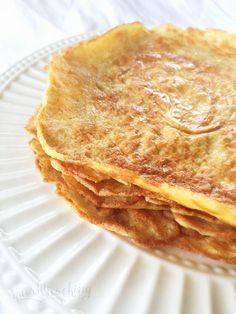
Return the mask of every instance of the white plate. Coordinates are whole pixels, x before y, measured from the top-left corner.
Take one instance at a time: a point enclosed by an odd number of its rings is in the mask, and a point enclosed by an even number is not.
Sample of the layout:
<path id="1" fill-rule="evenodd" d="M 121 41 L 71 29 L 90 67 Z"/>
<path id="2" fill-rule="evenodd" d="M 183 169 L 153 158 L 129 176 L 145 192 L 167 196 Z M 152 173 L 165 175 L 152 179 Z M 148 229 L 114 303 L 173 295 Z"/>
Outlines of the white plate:
<path id="1" fill-rule="evenodd" d="M 0 77 L 0 142 L 0 229 L 1 233 L 0 250 L 0 284 L 11 298 L 12 303 L 17 303 L 17 308 L 25 313 L 55 314 L 60 313 L 122 313 L 163 313 L 168 314 L 181 313 L 188 314 L 199 313 L 236 314 L 236 267 L 218 263 L 174 250 L 150 252 L 139 249 L 117 236 L 81 220 L 65 202 L 54 194 L 54 186 L 43 183 L 34 165 L 34 157 L 28 145 L 29 138 L 23 128 L 28 119 L 41 99 L 44 91 L 46 75 L 43 68 L 52 52 L 83 38 L 78 36 L 55 43 L 40 50 L 19 62 Z"/>

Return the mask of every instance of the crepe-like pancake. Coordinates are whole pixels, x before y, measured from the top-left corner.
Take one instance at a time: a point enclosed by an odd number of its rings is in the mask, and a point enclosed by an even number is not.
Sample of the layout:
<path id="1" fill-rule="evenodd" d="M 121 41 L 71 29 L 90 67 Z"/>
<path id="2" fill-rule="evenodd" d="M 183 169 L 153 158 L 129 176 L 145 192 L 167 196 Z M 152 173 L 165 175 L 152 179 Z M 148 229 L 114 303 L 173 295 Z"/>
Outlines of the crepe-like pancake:
<path id="1" fill-rule="evenodd" d="M 212 223 L 205 219 L 194 216 L 175 214 L 174 216 L 176 221 L 182 226 L 186 228 L 194 230 L 198 232 L 203 235 L 209 236 L 215 238 L 229 240 L 231 241 L 232 239 L 236 240 L 236 228 L 232 226 L 224 224 L 218 220 L 216 220 Z"/>
<path id="2" fill-rule="evenodd" d="M 109 196 L 113 195 L 126 196 L 140 196 L 145 197 L 146 201 L 149 202 L 148 199 L 150 199 L 150 203 L 160 205 L 166 205 L 171 202 L 166 199 L 155 193 L 155 194 L 140 188 L 140 187 L 130 184 L 123 184 L 113 179 L 104 179 L 98 182 L 94 182 L 91 178 L 85 178 L 81 170 L 78 173 L 78 166 L 76 166 L 76 173 L 70 170 L 68 166 L 57 161 L 52 159 L 51 164 L 53 168 L 61 172 L 66 175 L 72 176 L 76 178 L 76 180 L 86 187 L 94 193 L 99 196 Z"/>
<path id="3" fill-rule="evenodd" d="M 151 246 L 161 245 L 168 242 L 168 240 L 175 238 L 179 232 L 179 228 L 176 222 L 171 217 L 171 219 L 163 213 L 167 210 L 165 209 L 157 211 L 150 210 L 146 211 L 135 209 L 100 208 L 95 206 L 78 192 L 78 185 L 74 191 L 72 185 L 68 186 L 59 172 L 51 167 L 50 158 L 47 156 L 36 142 L 33 143 L 33 149 L 36 155 L 36 163 L 45 181 L 56 182 L 57 186 L 57 192 L 72 203 L 81 216 L 92 223 L 99 225 L 123 235 L 132 237 L 135 242 L 139 242 Z M 145 230 L 147 222 L 149 226 L 149 230 Z M 154 213 L 158 211 L 158 215 Z"/>
<path id="4" fill-rule="evenodd" d="M 188 229 L 195 230 L 200 234 L 206 236 L 210 236 L 219 239 L 219 238 L 224 239 L 224 241 L 236 239 L 236 229 L 234 226 L 228 225 L 219 220 L 214 217 L 202 212 L 197 212 L 193 210 L 188 209 L 181 206 L 172 206 L 171 211 L 174 215 L 175 219 L 178 223 L 180 225 Z"/>
<path id="5" fill-rule="evenodd" d="M 141 190 L 139 187 L 131 185 L 125 185 L 113 179 L 103 179 L 96 182 L 94 182 L 93 177 L 89 176 L 85 176 L 83 172 L 80 170 L 79 172 L 78 166 L 74 166 L 75 171 L 71 171 L 70 165 L 69 167 L 67 162 L 67 164 L 62 164 L 61 162 L 54 160 L 51 161 L 52 167 L 66 175 L 73 175 L 80 183 L 84 185 L 96 194 L 102 196 L 117 195 L 117 194 L 125 196 L 130 195 L 143 195 L 145 190 Z"/>
<path id="6" fill-rule="evenodd" d="M 84 166 L 75 165 L 68 163 L 62 162 L 51 158 L 51 164 L 53 168 L 59 171 L 68 176 L 73 176 L 75 179 L 97 195 L 102 196 L 109 196 L 113 195 L 126 196 L 144 196 L 146 201 L 150 204 L 144 208 L 149 209 L 155 209 L 151 204 L 162 205 L 167 205 L 168 201 L 159 195 L 152 195 L 152 193 L 144 190 L 137 186 L 131 184 L 125 185 L 100 173 L 94 171 L 94 170 Z M 34 138 L 31 142 L 31 146 L 37 151 L 38 150 L 42 151 L 39 143 L 37 137 L 35 125 L 35 120 L 39 109 L 41 105 L 39 105 L 35 113 L 29 120 L 26 127 L 27 132 Z M 151 202 L 148 201 L 149 197 L 152 197 Z M 139 205 L 138 208 L 142 208 L 142 204 Z M 94 201 L 97 197 L 93 197 Z"/>
<path id="7" fill-rule="evenodd" d="M 160 201 L 154 204 L 146 201 L 144 196 L 140 195 L 135 195 L 129 194 L 125 196 L 119 195 L 120 194 L 110 196 L 106 196 L 100 197 L 94 193 L 85 186 L 78 182 L 77 179 L 70 175 L 62 174 L 62 179 L 66 182 L 67 186 L 74 190 L 81 196 L 85 198 L 91 202 L 91 203 L 97 207 L 106 208 L 125 208 L 136 209 L 159 210 L 165 210 L 170 208 L 168 204 Z M 31 139 L 31 146 L 33 150 L 36 154 L 42 158 L 47 158 L 47 160 L 51 161 L 49 157 L 44 153 L 40 144 L 36 139 Z M 53 170 L 52 177 L 55 173 L 55 169 L 51 167 L 52 161 L 48 167 Z M 38 158 L 36 162 L 40 162 L 40 158 Z M 48 169 L 47 173 L 50 173 L 49 169 Z M 44 164 L 46 168 L 46 165 L 48 162 Z"/>
<path id="8" fill-rule="evenodd" d="M 53 158 L 62 161 L 82 165 L 122 182 L 132 183 L 186 207 L 208 213 L 229 224 L 236 226 L 236 143 L 235 118 L 236 82 L 235 76 L 236 64 L 236 35 L 214 30 L 183 29 L 170 25 L 164 25 L 148 31 L 140 22 L 120 26 L 101 36 L 96 37 L 67 48 L 54 57 L 48 67 L 48 81 L 45 96 L 36 122 L 38 138 L 46 153 Z"/>
<path id="9" fill-rule="evenodd" d="M 109 177 L 101 173 L 97 172 L 92 169 L 85 166 L 74 165 L 70 163 L 65 163 L 60 161 L 54 160 L 54 168 L 55 168 L 60 171 L 63 171 L 68 174 L 72 175 L 76 175 L 86 179 L 88 179 L 96 183 L 97 182 L 108 179 Z M 28 121 L 25 127 L 26 131 L 32 136 L 32 138 L 37 140 L 37 132 L 35 124 L 38 113 L 42 105 L 40 104 L 39 104 L 35 111 L 33 115 Z M 37 143 L 34 144 L 37 145 Z"/>
<path id="10" fill-rule="evenodd" d="M 170 217 L 166 218 L 164 215 L 165 211 L 152 211 L 117 209 L 116 210 L 112 209 L 102 209 L 92 208 L 96 211 L 88 211 L 88 205 L 83 203 L 84 199 L 78 199 L 78 195 L 65 185 L 61 183 L 58 185 L 57 192 L 70 202 L 75 209 L 79 212 L 80 216 L 94 224 L 96 224 L 122 235 L 127 236 L 135 243 L 144 247 L 153 249 L 163 246 L 174 246 L 185 250 L 202 254 L 211 258 L 225 261 L 231 263 L 236 264 L 236 241 L 225 241 L 222 239 L 216 239 L 195 233 L 188 229 L 180 229 Z"/>
<path id="11" fill-rule="evenodd" d="M 85 219 L 94 224 L 98 225 L 122 235 L 130 238 L 135 243 L 147 248 L 157 248 L 163 246 L 175 246 L 186 250 L 203 254 L 212 258 L 219 259 L 232 263 L 236 263 L 236 240 L 226 241 L 203 236 L 197 232 L 181 227 L 175 222 L 172 214 L 166 210 L 155 211 L 149 210 L 148 211 L 135 209 L 115 209 L 107 208 L 107 209 L 95 207 L 92 203 L 83 198 L 79 194 L 66 184 L 60 173 L 51 167 L 50 159 L 43 151 L 41 147 L 34 142 L 34 150 L 36 154 L 36 162 L 45 181 L 54 181 L 57 186 L 57 192 L 72 204 L 73 208 Z"/>
<path id="12" fill-rule="evenodd" d="M 31 145 L 36 154 L 36 163 L 46 181 L 52 181 L 56 183 L 58 193 L 68 200 L 79 213 L 88 221 L 129 237 L 135 243 L 150 248 L 155 248 L 165 245 L 177 247 L 236 264 L 236 235 L 235 222 L 235 142 L 233 126 L 235 121 L 235 81 L 233 76 L 236 63 L 233 55 L 235 35 L 217 31 L 199 31 L 191 29 L 184 30 L 170 26 L 163 26 L 148 31 L 139 22 L 118 27 L 106 34 L 66 49 L 54 58 L 49 67 L 49 77 L 45 98 L 26 127 L 33 138 Z M 224 55 L 218 50 L 224 47 Z M 217 33 L 218 42 L 214 37 Z"/>
<path id="13" fill-rule="evenodd" d="M 95 183 L 100 182 L 100 181 L 109 179 L 109 176 L 103 174 L 97 171 L 94 171 L 93 169 L 83 165 L 82 166 L 78 165 L 74 165 L 71 163 L 67 163 L 55 160 L 52 160 L 53 164 L 53 167 L 60 171 L 61 171 L 67 174 L 75 176 L 79 178 L 83 178 L 91 181 Z"/>
<path id="14" fill-rule="evenodd" d="M 95 194 L 87 188 L 78 182 L 77 180 L 70 176 L 62 175 L 62 176 L 68 187 L 69 187 L 73 190 L 77 191 L 79 194 L 87 199 L 97 207 L 106 208 L 126 208 L 141 209 L 162 210 L 169 209 L 168 204 L 164 205 L 160 204 L 159 205 L 146 202 L 144 197 L 140 196 L 114 196 L 116 195 L 110 196 L 100 197 Z"/>
<path id="15" fill-rule="evenodd" d="M 166 203 L 153 198 L 145 197 L 146 201 L 145 203 L 143 199 L 140 200 L 128 198 L 114 198 L 104 197 L 100 198 L 95 195 L 90 191 L 88 189 L 86 185 L 81 184 L 73 177 L 62 173 L 62 177 L 67 184 L 67 186 L 76 191 L 78 194 L 94 204 L 97 207 L 103 207 L 107 208 L 111 207 L 116 208 L 121 208 L 125 206 L 129 208 L 137 209 L 166 210 L 171 210 L 175 217 L 179 217 L 178 223 L 186 227 L 189 222 L 188 228 L 196 230 L 201 234 L 206 235 L 211 234 L 212 230 L 217 230 L 218 227 L 221 228 L 221 236 L 230 237 L 230 232 L 234 233 L 235 228 L 227 225 L 221 222 L 215 218 L 203 212 L 191 210 L 182 206 L 178 206 L 171 204 Z M 39 142 L 35 138 L 31 142 L 31 146 L 37 155 L 46 157 L 48 161 L 50 158 L 46 156 Z M 203 221 L 203 226 L 199 225 L 199 221 Z M 194 218 L 192 220 L 187 218 L 190 216 Z M 184 222 L 185 220 L 185 225 L 181 221 L 181 217 Z M 125 196 L 133 196 L 131 194 Z M 50 168 L 51 164 L 47 167 Z M 139 196 L 142 194 L 136 194 Z M 225 232 L 222 232 L 224 228 Z M 47 173 L 50 171 L 48 169 Z M 57 171 L 61 171 L 61 169 Z M 155 204 L 156 206 L 152 205 Z"/>
<path id="16" fill-rule="evenodd" d="M 181 237 L 173 241 L 172 245 L 183 249 L 189 251 L 199 253 L 206 256 L 214 259 L 221 260 L 225 261 L 229 263 L 236 264 L 236 241 L 225 242 L 224 239 L 216 239 L 211 237 L 203 236 L 196 234 L 188 234 Z M 185 229 L 188 230 L 190 229 Z"/>
<path id="17" fill-rule="evenodd" d="M 184 216 L 197 217 L 205 220 L 209 222 L 209 223 L 213 223 L 217 221 L 221 221 L 216 218 L 215 217 L 208 214 L 200 211 L 192 210 L 188 208 L 181 206 L 177 206 L 175 205 L 171 207 L 171 209 L 172 213 L 177 214 L 183 215 Z M 150 200 L 149 200 L 150 202 L 152 201 Z M 226 226 L 228 225 L 226 224 L 225 224 Z"/>

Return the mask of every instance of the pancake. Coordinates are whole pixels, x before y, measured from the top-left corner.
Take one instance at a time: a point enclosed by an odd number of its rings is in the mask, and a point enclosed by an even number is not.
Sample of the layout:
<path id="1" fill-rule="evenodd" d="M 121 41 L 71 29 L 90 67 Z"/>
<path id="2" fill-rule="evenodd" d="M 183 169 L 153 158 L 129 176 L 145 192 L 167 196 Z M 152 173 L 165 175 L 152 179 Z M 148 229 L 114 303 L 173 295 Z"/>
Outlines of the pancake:
<path id="1" fill-rule="evenodd" d="M 169 209 L 168 204 L 164 205 L 159 204 L 159 205 L 146 202 L 144 197 L 140 196 L 115 196 L 117 195 L 110 196 L 100 197 L 95 194 L 87 188 L 78 182 L 77 180 L 70 176 L 62 175 L 62 176 L 68 187 L 74 190 L 79 194 L 84 197 L 92 203 L 97 207 L 110 208 L 126 208 L 141 209 L 162 210 Z"/>
<path id="2" fill-rule="evenodd" d="M 179 228 L 176 222 L 163 214 L 165 209 L 157 211 L 146 211 L 135 209 L 100 208 L 95 206 L 78 192 L 78 187 L 74 191 L 72 187 L 67 185 L 60 173 L 51 167 L 50 159 L 35 141 L 33 144 L 33 148 L 36 155 L 36 164 L 44 180 L 48 182 L 55 182 L 57 187 L 57 193 L 59 194 L 69 201 L 80 215 L 82 217 L 90 222 L 116 232 L 122 235 L 132 237 L 134 242 L 139 243 L 139 242 L 147 246 L 152 246 L 163 245 L 168 242 L 168 240 L 175 238 L 179 232 Z M 146 223 L 149 224 L 150 229 L 146 231 Z"/>
<path id="3" fill-rule="evenodd" d="M 111 207 L 116 208 L 122 208 L 126 205 L 126 208 L 156 210 L 169 210 L 173 213 L 175 218 L 180 225 L 185 227 L 191 229 L 198 231 L 202 235 L 220 236 L 227 237 L 230 239 L 235 237 L 235 228 L 223 223 L 215 218 L 207 214 L 185 208 L 181 206 L 173 207 L 173 205 L 159 201 L 159 200 L 146 197 L 146 203 L 144 199 L 126 198 L 112 197 L 114 198 L 105 197 L 99 198 L 84 185 L 79 183 L 74 177 L 68 175 L 64 175 L 62 172 L 62 177 L 67 184 L 68 187 L 76 191 L 79 195 L 83 197 L 97 207 L 102 207 L 107 208 Z M 40 156 L 43 156 L 50 160 L 48 156 L 44 152 L 39 142 L 35 139 L 31 141 L 31 145 L 36 154 Z M 52 168 L 49 164 L 47 173 L 49 173 L 49 168 Z M 216 233 L 217 231 L 222 233 L 218 234 Z M 44 178 L 46 175 L 44 173 Z M 156 206 L 152 205 L 155 204 Z"/>
<path id="4" fill-rule="evenodd" d="M 36 108 L 34 113 L 27 122 L 26 126 L 25 124 L 25 129 L 32 138 L 37 139 L 37 132 L 36 127 L 35 123 L 36 125 L 36 120 L 39 112 L 42 106 L 41 102 Z"/>
<path id="5" fill-rule="evenodd" d="M 57 170 L 66 175 L 72 176 L 79 182 L 90 190 L 94 193 L 99 196 L 109 196 L 114 195 L 127 196 L 144 196 L 147 203 L 162 205 L 167 205 L 168 201 L 159 195 L 152 195 L 152 193 L 144 190 L 137 186 L 130 184 L 125 185 L 115 180 L 93 170 L 85 166 L 74 165 L 70 163 L 62 162 L 51 158 L 51 164 L 53 168 Z M 37 132 L 35 126 L 35 120 L 39 109 L 41 105 L 39 105 L 35 113 L 29 120 L 25 128 L 29 134 L 33 137 L 31 144 L 32 148 L 37 151 L 38 150 L 42 152 L 42 148 L 38 141 L 37 136 Z M 150 202 L 148 200 L 149 196 L 153 198 Z M 149 205 L 149 208 L 153 209 L 153 205 L 151 208 Z"/>
<path id="6" fill-rule="evenodd" d="M 76 172 L 70 171 L 70 169 L 67 165 L 63 165 L 57 161 L 52 159 L 51 162 L 52 167 L 66 175 L 72 176 L 80 183 L 86 187 L 95 194 L 99 196 L 109 196 L 113 195 L 126 196 L 140 196 L 145 197 L 146 201 L 149 202 L 148 199 L 151 199 L 150 203 L 159 205 L 161 204 L 166 205 L 170 202 L 159 195 L 154 194 L 139 187 L 131 184 L 126 184 L 126 185 L 111 178 L 102 180 L 98 182 L 94 182 L 91 178 L 85 177 L 81 171 L 78 171 L 78 167 L 76 165 Z"/>
<path id="7" fill-rule="evenodd" d="M 194 216 L 183 215 L 179 214 L 175 214 L 174 216 L 177 223 L 185 228 L 194 230 L 203 235 L 209 236 L 214 238 L 227 240 L 231 241 L 232 239 L 236 241 L 236 228 L 232 226 L 224 224 L 218 220 L 215 220 L 213 224 L 203 218 L 201 218 Z"/>
<path id="8" fill-rule="evenodd" d="M 216 30 L 183 29 L 172 25 L 163 25 L 148 31 L 141 23 L 132 23 L 119 26 L 101 36 L 95 37 L 65 49 L 53 57 L 47 68 L 48 74 L 47 89 L 36 122 L 37 136 L 46 154 L 59 161 L 86 167 L 111 178 L 141 187 L 185 207 L 207 213 L 231 225 L 236 226 L 236 142 L 235 117 L 236 81 L 235 77 L 236 63 L 236 35 Z"/>
<path id="9" fill-rule="evenodd" d="M 105 175 L 94 170 L 84 165 L 75 165 L 71 163 L 62 162 L 54 159 L 52 159 L 52 166 L 57 170 L 69 175 L 71 175 L 79 178 L 83 178 L 91 181 L 95 183 L 100 182 L 100 181 L 109 179 L 109 176 Z"/>
<path id="10" fill-rule="evenodd" d="M 172 245 L 194 253 L 199 253 L 213 259 L 221 260 L 229 263 L 236 264 L 236 242 L 234 241 L 225 242 L 224 239 L 217 239 L 210 237 L 205 236 L 205 237 L 198 234 L 192 235 L 194 234 L 188 234 L 181 237 L 173 241 Z M 185 229 L 188 230 L 190 229 Z"/>
<path id="11" fill-rule="evenodd" d="M 96 194 L 102 196 L 106 196 L 115 194 L 126 195 L 140 195 L 144 193 L 144 190 L 141 190 L 139 187 L 121 183 L 113 179 L 106 177 L 102 177 L 102 174 L 100 174 L 100 180 L 94 181 L 94 175 L 88 174 L 87 170 L 85 174 L 84 168 L 82 169 L 77 165 L 72 165 L 67 163 L 63 163 L 57 160 L 52 159 L 51 163 L 53 168 L 67 175 L 71 175 L 75 177 L 82 184 L 86 186 Z"/>
<path id="12" fill-rule="evenodd" d="M 36 155 L 36 163 L 45 181 L 54 182 L 57 188 L 57 193 L 70 202 L 74 209 L 87 221 L 127 237 L 140 246 L 152 249 L 164 246 L 175 247 L 236 264 L 236 143 L 235 130 L 236 116 L 235 111 L 236 89 L 235 69 L 236 35 L 214 30 L 183 29 L 170 25 L 163 25 L 148 31 L 140 22 L 120 26 L 106 33 L 65 49 L 55 56 L 47 67 L 48 81 L 44 98 L 26 127 L 32 138 L 31 146 Z"/>
<path id="13" fill-rule="evenodd" d="M 144 196 L 140 195 L 132 195 L 132 194 L 124 196 L 116 195 L 100 197 L 94 193 L 85 186 L 78 182 L 77 179 L 70 175 L 66 175 L 62 173 L 61 176 L 66 183 L 68 187 L 76 191 L 80 196 L 85 198 L 91 202 L 91 203 L 97 207 L 106 208 L 129 208 L 136 209 L 159 210 L 165 210 L 170 208 L 168 204 L 161 202 L 155 204 L 147 202 Z M 50 159 L 44 152 L 39 142 L 35 138 L 31 142 L 31 146 L 36 155 L 41 157 L 36 159 L 38 164 L 38 167 L 41 168 L 40 164 L 40 160 L 46 158 L 48 162 L 45 162 L 45 168 L 47 167 L 48 172 L 45 172 L 44 177 L 48 176 L 50 169 L 53 169 L 52 176 L 58 173 L 51 165 L 52 163 Z M 50 162 L 50 165 L 47 164 Z"/>
<path id="14" fill-rule="evenodd" d="M 70 163 L 65 163 L 60 161 L 54 160 L 53 163 L 54 168 L 55 168 L 60 171 L 64 171 L 67 174 L 80 176 L 80 177 L 91 180 L 91 181 L 96 183 L 97 182 L 108 179 L 109 177 L 105 175 L 95 171 L 92 169 L 85 166 L 82 166 L 74 165 Z M 39 104 L 34 114 L 28 121 L 25 127 L 26 130 L 32 138 L 37 140 L 38 142 L 37 136 L 37 132 L 35 124 L 38 113 L 42 105 L 40 104 Z M 34 144 L 37 145 L 37 143 Z"/>
<path id="15" fill-rule="evenodd" d="M 57 193 L 65 198 L 79 214 L 84 219 L 94 224 L 98 225 L 123 236 L 128 237 L 136 244 L 143 247 L 151 249 L 166 246 L 175 246 L 192 252 L 199 253 L 212 258 L 236 264 L 236 240 L 226 241 L 221 239 L 217 239 L 207 236 L 203 236 L 196 231 L 179 226 L 171 213 L 165 210 L 154 210 L 126 209 L 99 208 L 95 206 L 66 184 L 62 177 L 61 173 L 52 168 L 50 159 L 43 151 L 41 147 L 34 142 L 36 157 L 36 163 L 45 181 L 55 182 L 57 187 Z"/>
<path id="16" fill-rule="evenodd" d="M 171 210 L 174 215 L 177 214 L 183 215 L 184 216 L 197 217 L 205 220 L 209 222 L 210 223 L 214 223 L 217 221 L 221 221 L 219 220 L 213 216 L 210 215 L 206 213 L 194 210 L 192 210 L 188 208 L 181 206 L 177 206 L 175 205 L 171 207 Z M 152 201 L 150 200 L 149 200 L 150 202 Z M 226 224 L 225 224 L 226 226 L 228 225 Z"/>

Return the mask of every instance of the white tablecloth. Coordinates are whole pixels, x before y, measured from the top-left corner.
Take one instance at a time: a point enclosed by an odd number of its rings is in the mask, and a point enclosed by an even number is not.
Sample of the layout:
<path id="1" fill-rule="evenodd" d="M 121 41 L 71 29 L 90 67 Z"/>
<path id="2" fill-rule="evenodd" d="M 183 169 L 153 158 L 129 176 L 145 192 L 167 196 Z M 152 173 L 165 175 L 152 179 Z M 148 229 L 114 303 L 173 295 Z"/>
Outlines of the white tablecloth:
<path id="1" fill-rule="evenodd" d="M 232 0 L 0 0 L 0 72 L 5 70 L 19 59 L 39 48 L 51 42 L 67 36 L 78 34 L 97 29 L 107 29 L 120 23 L 133 21 L 137 20 L 142 21 L 149 26 L 169 22 L 184 26 L 207 27 L 220 28 L 236 32 L 236 1 Z"/>

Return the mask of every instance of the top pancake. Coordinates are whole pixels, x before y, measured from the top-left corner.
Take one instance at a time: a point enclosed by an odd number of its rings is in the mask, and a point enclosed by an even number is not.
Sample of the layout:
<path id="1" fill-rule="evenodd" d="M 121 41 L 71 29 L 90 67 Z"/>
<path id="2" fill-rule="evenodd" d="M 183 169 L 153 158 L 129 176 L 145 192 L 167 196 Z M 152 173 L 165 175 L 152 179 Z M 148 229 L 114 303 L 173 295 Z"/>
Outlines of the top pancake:
<path id="1" fill-rule="evenodd" d="M 204 211 L 232 225 L 236 225 L 236 208 L 235 204 L 236 186 L 236 139 L 235 122 L 236 81 L 235 77 L 236 63 L 236 36 L 222 31 L 212 30 L 181 29 L 170 25 L 164 25 L 148 31 L 140 22 L 120 26 L 104 34 L 66 49 L 54 57 L 48 67 L 48 83 L 46 93 L 36 122 L 38 138 L 46 153 L 56 159 L 90 167 L 113 178 L 135 184 L 143 188 L 160 194 L 164 197 L 187 207 Z"/>

